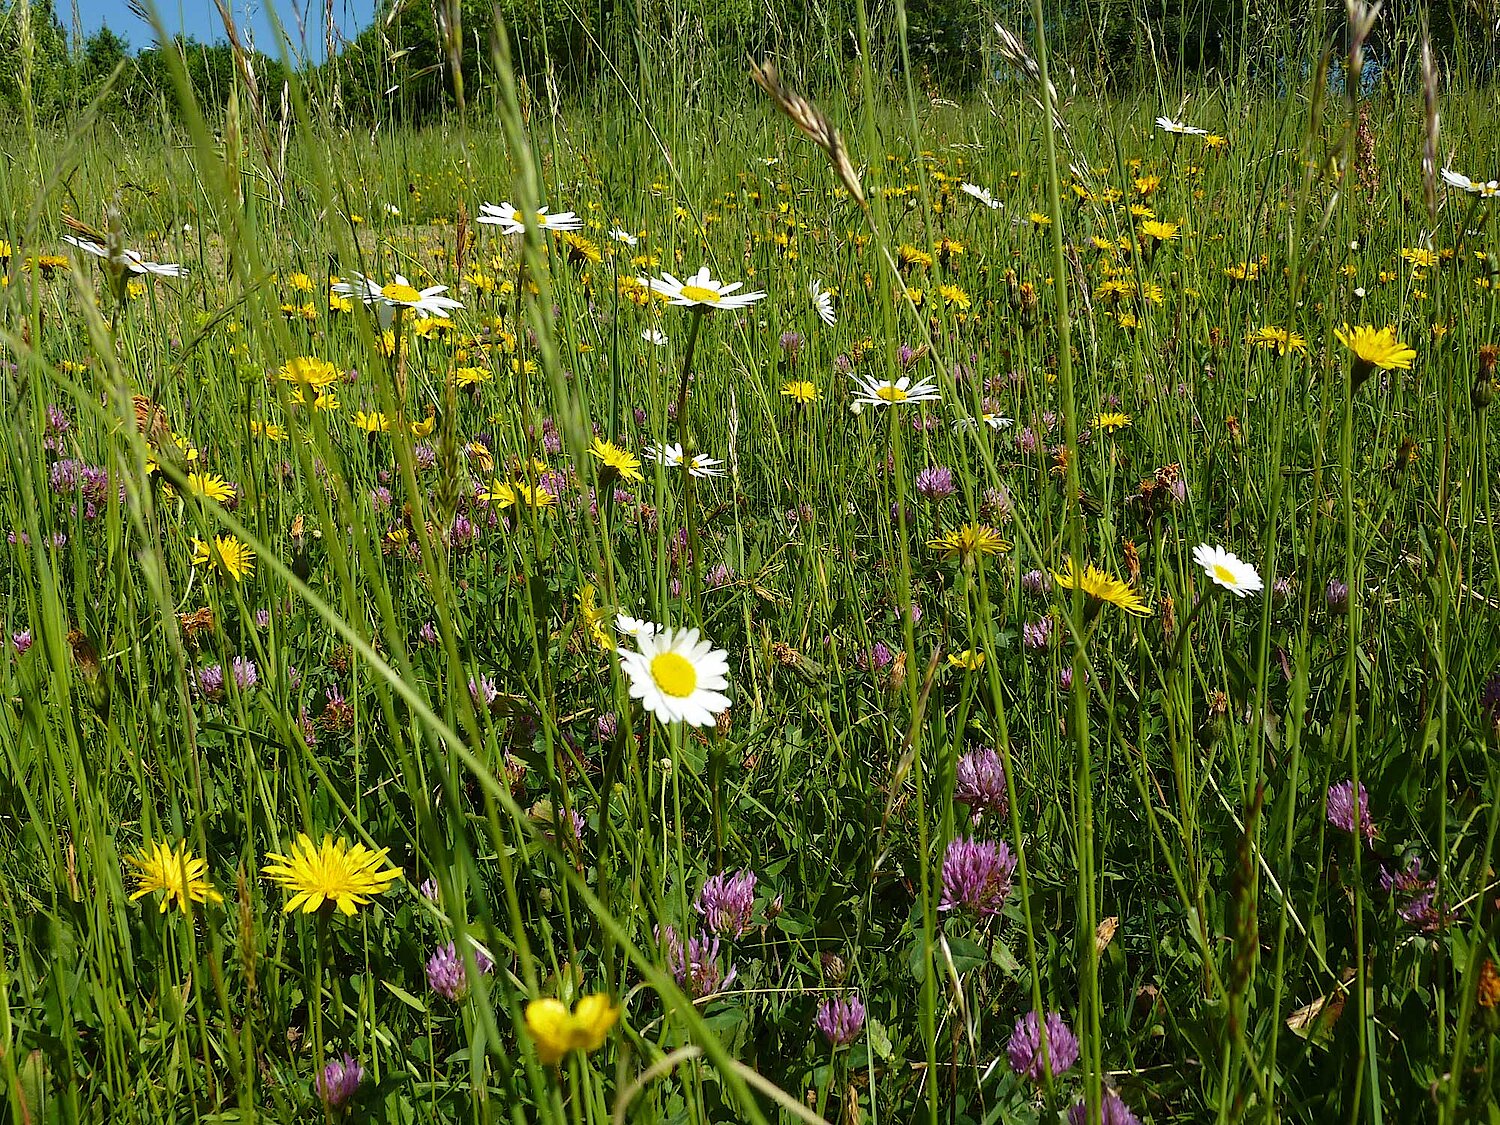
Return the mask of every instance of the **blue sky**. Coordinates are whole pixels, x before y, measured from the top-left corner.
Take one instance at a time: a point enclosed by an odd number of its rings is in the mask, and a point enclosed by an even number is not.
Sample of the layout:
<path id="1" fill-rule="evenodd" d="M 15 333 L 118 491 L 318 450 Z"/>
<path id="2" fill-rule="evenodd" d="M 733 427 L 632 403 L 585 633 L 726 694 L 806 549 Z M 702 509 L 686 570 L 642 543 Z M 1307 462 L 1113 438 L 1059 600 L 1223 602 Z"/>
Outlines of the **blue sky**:
<path id="1" fill-rule="evenodd" d="M 274 10 L 295 50 L 314 60 L 321 60 L 325 52 L 324 13 L 327 0 L 226 0 L 243 34 L 261 50 L 273 55 L 278 52 L 269 11 Z M 55 9 L 66 30 L 78 27 L 85 36 L 106 25 L 128 40 L 134 49 L 149 45 L 153 37 L 152 29 L 132 14 L 124 0 L 55 0 Z M 169 33 L 180 32 L 206 42 L 223 41 L 223 25 L 213 0 L 156 0 L 157 10 Z M 371 21 L 378 0 L 333 0 L 333 26 L 345 37 L 351 39 Z"/>

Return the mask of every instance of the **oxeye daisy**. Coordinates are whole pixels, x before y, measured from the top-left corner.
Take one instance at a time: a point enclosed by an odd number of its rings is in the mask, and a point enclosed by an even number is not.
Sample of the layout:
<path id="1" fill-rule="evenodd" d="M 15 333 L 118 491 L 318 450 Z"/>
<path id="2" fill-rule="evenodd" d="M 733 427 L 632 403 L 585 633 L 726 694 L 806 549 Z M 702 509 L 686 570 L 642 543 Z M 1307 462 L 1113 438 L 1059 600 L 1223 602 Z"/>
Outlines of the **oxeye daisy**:
<path id="1" fill-rule="evenodd" d="M 654 636 L 657 630 L 657 626 L 650 622 L 621 613 L 617 613 L 615 626 L 618 634 L 637 639 Z"/>
<path id="2" fill-rule="evenodd" d="M 177 903 L 184 914 L 190 913 L 190 902 L 203 903 L 207 902 L 222 903 L 223 898 L 205 877 L 207 862 L 188 851 L 185 841 L 179 840 L 175 848 L 161 842 L 145 844 L 133 855 L 124 857 L 126 863 L 135 869 L 138 889 L 129 897 L 133 901 L 161 891 L 160 912 L 165 913 L 173 902 Z"/>
<path id="3" fill-rule="evenodd" d="M 1483 182 L 1471 180 L 1469 177 L 1445 167 L 1441 172 L 1441 177 L 1446 184 L 1461 191 L 1488 199 L 1500 198 L 1500 181 L 1494 180 Z"/>
<path id="4" fill-rule="evenodd" d="M 372 851 L 360 842 L 350 847 L 342 836 L 336 841 L 326 833 L 320 847 L 305 833 L 300 833 L 287 855 L 268 853 L 266 858 L 271 861 L 262 868 L 262 873 L 294 894 L 285 905 L 284 913 L 293 913 L 300 909 L 305 913 L 337 910 L 351 916 L 402 877 L 401 869 L 387 865 L 388 848 Z"/>
<path id="5" fill-rule="evenodd" d="M 638 277 L 637 281 L 673 305 L 709 309 L 743 309 L 764 298 L 766 294 L 760 291 L 738 292 L 744 283 L 738 282 L 727 285 L 713 279 L 708 266 L 704 266 L 684 282 L 670 273 L 664 273 L 662 278 Z"/>
<path id="6" fill-rule="evenodd" d="M 648 447 L 645 453 L 647 457 L 669 468 L 681 468 L 684 461 L 684 452 L 679 442 Z M 722 460 L 699 453 L 694 453 L 689 459 L 689 474 L 695 478 L 722 476 L 725 472 Z"/>
<path id="7" fill-rule="evenodd" d="M 822 286 L 821 280 L 813 280 L 809 286 L 809 293 L 819 319 L 829 326 L 835 325 L 837 319 L 834 307 L 832 294 Z"/>
<path id="8" fill-rule="evenodd" d="M 108 247 L 93 241 L 64 234 L 63 241 L 91 255 L 105 260 L 112 269 L 128 271 L 133 274 L 158 276 L 168 278 L 178 278 L 186 276 L 187 270 L 183 265 L 159 263 L 147 260 L 136 251 L 121 248 L 113 251 Z"/>
<path id="9" fill-rule="evenodd" d="M 955 430 L 962 432 L 976 431 L 981 424 L 993 430 L 1002 430 L 1010 427 L 1015 423 L 1012 418 L 987 410 L 976 417 L 966 416 L 961 416 L 955 419 L 953 425 Z"/>
<path id="10" fill-rule="evenodd" d="M 255 559 L 250 548 L 231 535 L 216 536 L 211 544 L 196 537 L 192 538 L 193 552 L 191 561 L 194 566 L 206 565 L 238 582 L 253 572 Z"/>
<path id="11" fill-rule="evenodd" d="M 1080 573 L 1073 559 L 1069 558 L 1064 572 L 1052 571 L 1052 577 L 1058 588 L 1069 590 L 1077 588 L 1089 598 L 1091 615 L 1105 604 L 1110 604 L 1128 613 L 1141 616 L 1150 616 L 1151 610 L 1131 586 L 1118 578 L 1090 564 Z"/>
<path id="12" fill-rule="evenodd" d="M 530 1001 L 525 1010 L 526 1026 L 536 1046 L 539 1059 L 545 1065 L 557 1065 L 569 1051 L 578 1050 L 586 1053 L 600 1048 L 620 1015 L 620 1009 L 613 1006 L 607 994 L 599 993 L 582 997 L 572 1011 L 558 998 L 546 998 Z"/>
<path id="13" fill-rule="evenodd" d="M 878 378 L 872 375 L 855 375 L 856 389 L 855 402 L 861 405 L 878 406 L 896 406 L 941 400 L 941 394 L 932 378 L 928 377 L 915 382 L 908 376 L 902 376 L 898 379 Z"/>
<path id="14" fill-rule="evenodd" d="M 1204 543 L 1197 546 L 1193 553 L 1193 559 L 1213 582 L 1242 598 L 1263 589 L 1263 583 L 1255 568 L 1224 549 Z"/>
<path id="15" fill-rule="evenodd" d="M 548 214 L 548 207 L 541 207 L 535 215 L 529 217 L 507 202 L 498 205 L 482 204 L 476 221 L 481 224 L 498 226 L 504 234 L 518 234 L 530 227 L 543 231 L 575 231 L 582 228 L 583 220 L 571 211 Z"/>
<path id="16" fill-rule="evenodd" d="M 366 305 L 374 305 L 382 312 L 382 324 L 386 324 L 385 317 L 395 309 L 407 309 L 420 316 L 447 318 L 452 310 L 464 308 L 461 302 L 443 295 L 449 288 L 445 285 L 437 285 L 419 290 L 402 275 L 397 274 L 391 282 L 383 284 L 355 271 L 354 282 L 339 282 L 332 287 L 334 292 L 342 296 L 361 299 Z"/>
<path id="17" fill-rule="evenodd" d="M 652 626 L 652 632 L 641 631 L 636 638 L 641 651 L 621 651 L 620 664 L 629 681 L 629 696 L 640 700 L 644 708 L 666 724 L 681 721 L 696 727 L 714 726 L 716 714 L 729 707 L 729 699 L 721 691 L 727 686 L 728 654 L 700 638 L 697 628 L 675 629 Z"/>
<path id="18" fill-rule="evenodd" d="M 1179 122 L 1167 116 L 1163 115 L 1156 118 L 1155 124 L 1157 128 L 1167 133 L 1177 135 L 1208 136 L 1207 130 Z"/>
<path id="19" fill-rule="evenodd" d="M 960 190 L 970 196 L 989 209 L 997 209 L 1001 207 L 1000 203 L 994 199 L 990 191 L 983 187 L 969 182 L 965 182 L 960 184 Z"/>

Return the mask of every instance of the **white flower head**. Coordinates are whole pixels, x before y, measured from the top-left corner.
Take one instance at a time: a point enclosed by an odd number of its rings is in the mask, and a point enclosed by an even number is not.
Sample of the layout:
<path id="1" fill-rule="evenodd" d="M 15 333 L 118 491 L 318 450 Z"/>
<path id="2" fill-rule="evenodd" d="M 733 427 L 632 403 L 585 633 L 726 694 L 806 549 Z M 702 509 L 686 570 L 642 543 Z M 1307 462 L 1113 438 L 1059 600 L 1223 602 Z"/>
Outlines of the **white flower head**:
<path id="1" fill-rule="evenodd" d="M 928 377 L 914 383 L 910 376 L 904 376 L 894 380 L 877 378 L 873 375 L 861 376 L 855 375 L 856 403 L 871 406 L 899 406 L 927 402 L 940 401 L 941 394 L 932 378 Z"/>
<path id="2" fill-rule="evenodd" d="M 1440 174 L 1444 182 L 1455 189 L 1484 198 L 1500 198 L 1500 181 L 1493 180 L 1486 182 L 1474 181 L 1467 176 L 1447 168 L 1443 168 Z"/>
<path id="3" fill-rule="evenodd" d="M 696 727 L 714 726 L 716 713 L 727 709 L 730 701 L 723 691 L 728 685 L 727 653 L 701 639 L 697 629 L 674 629 L 651 626 L 651 633 L 638 633 L 640 652 L 622 651 L 620 655 L 621 666 L 629 681 L 629 694 L 665 724 L 681 721 Z"/>
<path id="4" fill-rule="evenodd" d="M 621 228 L 617 227 L 612 229 L 608 232 L 611 238 L 632 247 L 636 246 L 639 241 L 637 236 Z"/>
<path id="5" fill-rule="evenodd" d="M 831 326 L 835 325 L 837 319 L 833 304 L 833 297 L 823 286 L 820 280 L 813 280 L 809 286 L 809 293 L 818 316 L 826 325 Z"/>
<path id="6" fill-rule="evenodd" d="M 1158 128 L 1170 134 L 1180 135 L 1203 136 L 1207 135 L 1207 130 L 1176 121 L 1168 116 L 1159 116 L 1154 123 Z"/>
<path id="7" fill-rule="evenodd" d="M 1000 202 L 994 199 L 990 191 L 983 187 L 969 182 L 965 182 L 960 184 L 960 190 L 967 194 L 989 209 L 998 209 L 1002 206 Z"/>
<path id="8" fill-rule="evenodd" d="M 977 417 L 965 416 L 958 417 L 954 423 L 954 429 L 963 432 L 976 431 L 981 423 L 993 430 L 1002 430 L 1011 427 L 1014 423 L 1014 419 L 992 412 L 984 412 Z"/>
<path id="9" fill-rule="evenodd" d="M 366 305 L 375 305 L 382 313 L 381 322 L 386 324 L 386 314 L 397 308 L 405 308 L 423 316 L 447 319 L 452 309 L 463 309 L 463 303 L 443 295 L 449 288 L 445 285 L 437 285 L 419 290 L 400 274 L 395 275 L 394 280 L 383 285 L 373 278 L 354 272 L 354 282 L 339 282 L 332 287 L 333 291 L 342 296 L 361 299 Z"/>
<path id="10" fill-rule="evenodd" d="M 652 291 L 667 298 L 670 304 L 685 307 L 700 307 L 712 309 L 744 309 L 767 296 L 762 291 L 738 292 L 744 283 L 738 282 L 727 285 L 713 279 L 707 266 L 703 267 L 683 282 L 670 273 L 664 273 L 662 278 L 638 277 L 638 282 Z"/>
<path id="11" fill-rule="evenodd" d="M 108 248 L 90 240 L 64 235 L 62 240 L 96 257 L 109 261 L 111 265 L 123 268 L 134 274 L 146 274 L 176 279 L 187 275 L 187 269 L 183 265 L 158 263 L 147 260 L 138 252 L 123 248 L 114 257 Z"/>
<path id="12" fill-rule="evenodd" d="M 623 613 L 618 613 L 616 617 L 616 631 L 623 637 L 629 637 L 637 640 L 654 636 L 658 626 L 644 620 L 632 617 Z"/>
<path id="13" fill-rule="evenodd" d="M 669 341 L 668 337 L 658 329 L 649 327 L 642 331 L 641 335 L 643 340 L 649 343 L 659 347 L 667 345 Z"/>
<path id="14" fill-rule="evenodd" d="M 646 457 L 666 467 L 680 469 L 684 461 L 683 449 L 679 443 L 649 446 L 644 452 Z M 711 457 L 701 453 L 695 453 L 691 458 L 689 464 L 689 473 L 692 477 L 701 478 L 721 476 L 725 473 L 722 460 Z"/>
<path id="15" fill-rule="evenodd" d="M 1242 598 L 1263 589 L 1263 582 L 1253 565 L 1243 561 L 1234 554 L 1206 543 L 1197 546 L 1193 552 L 1193 559 L 1200 566 L 1211 581 Z"/>
<path id="16" fill-rule="evenodd" d="M 583 221 L 572 211 L 549 214 L 547 207 L 541 207 L 535 215 L 528 217 L 507 201 L 499 205 L 482 204 L 476 221 L 482 224 L 498 226 L 504 234 L 522 234 L 530 225 L 541 231 L 575 231 L 582 228 Z"/>

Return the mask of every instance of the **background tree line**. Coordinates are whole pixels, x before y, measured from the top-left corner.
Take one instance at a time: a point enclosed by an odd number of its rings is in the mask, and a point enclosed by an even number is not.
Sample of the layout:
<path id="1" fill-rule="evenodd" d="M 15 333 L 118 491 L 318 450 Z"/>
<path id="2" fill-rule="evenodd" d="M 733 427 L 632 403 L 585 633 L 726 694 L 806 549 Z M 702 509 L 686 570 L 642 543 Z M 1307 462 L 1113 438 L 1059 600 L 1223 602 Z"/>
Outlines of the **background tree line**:
<path id="1" fill-rule="evenodd" d="M 325 99 L 349 123 L 427 123 L 456 108 L 459 70 L 466 103 L 480 108 L 494 93 L 492 44 L 496 12 L 505 23 L 518 76 L 533 96 L 574 99 L 617 96 L 618 82 L 651 83 L 671 73 L 692 75 L 691 85 L 705 100 L 744 86 L 745 57 L 771 54 L 804 86 L 816 89 L 848 83 L 858 57 L 856 0 L 478 0 L 386 0 L 373 21 L 324 60 L 291 64 L 311 97 Z M 1342 0 L 1050 0 L 1044 7 L 1061 78 L 1091 89 L 1117 89 L 1203 74 L 1286 85 L 1285 60 L 1304 57 L 1308 38 L 1337 45 L 1345 25 Z M 237 66 L 232 46 L 179 37 L 132 52 L 125 37 L 107 26 L 82 38 L 68 33 L 52 0 L 0 0 L 0 107 L 17 106 L 28 73 L 32 105 L 41 120 L 65 120 L 103 93 L 101 113 L 117 120 L 176 119 L 181 109 L 169 58 L 179 57 L 197 102 L 211 112 L 225 103 Z M 1030 0 L 906 0 L 906 50 L 913 73 L 925 93 L 959 96 L 1000 70 L 987 49 L 997 20 L 1026 36 L 1030 30 Z M 1500 0 L 1452 0 L 1436 5 L 1397 0 L 1387 4 L 1374 54 L 1397 79 L 1424 15 L 1450 68 L 1471 80 L 1490 81 L 1500 54 Z M 876 69 L 897 75 L 903 64 L 894 0 L 866 0 Z M 280 57 L 256 51 L 250 60 L 270 116 L 276 116 L 289 68 Z"/>

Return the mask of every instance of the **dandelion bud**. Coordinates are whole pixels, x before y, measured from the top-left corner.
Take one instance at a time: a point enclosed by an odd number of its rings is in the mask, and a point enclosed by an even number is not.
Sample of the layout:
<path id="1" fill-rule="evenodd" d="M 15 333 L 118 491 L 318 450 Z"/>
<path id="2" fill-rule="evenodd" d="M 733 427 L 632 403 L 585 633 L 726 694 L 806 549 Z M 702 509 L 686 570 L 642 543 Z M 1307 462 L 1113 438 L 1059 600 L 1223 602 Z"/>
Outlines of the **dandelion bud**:
<path id="1" fill-rule="evenodd" d="M 1481 411 L 1488 407 L 1495 397 L 1496 389 L 1494 378 L 1497 357 L 1500 357 L 1500 348 L 1492 344 L 1488 344 L 1481 347 L 1478 354 L 1478 369 L 1471 391 L 1471 401 L 1475 411 Z"/>

